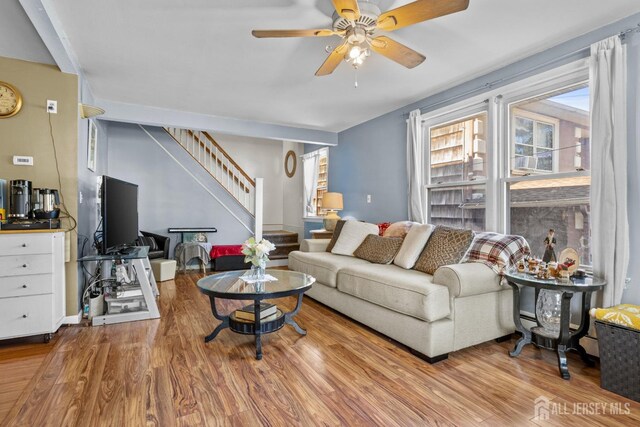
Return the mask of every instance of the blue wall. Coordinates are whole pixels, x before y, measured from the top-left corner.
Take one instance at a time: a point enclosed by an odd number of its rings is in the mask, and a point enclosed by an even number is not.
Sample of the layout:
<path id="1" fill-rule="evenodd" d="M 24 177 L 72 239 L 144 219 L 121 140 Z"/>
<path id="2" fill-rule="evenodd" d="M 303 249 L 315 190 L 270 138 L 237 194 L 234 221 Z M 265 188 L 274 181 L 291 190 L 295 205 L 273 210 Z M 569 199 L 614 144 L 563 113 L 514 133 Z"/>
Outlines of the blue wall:
<path id="1" fill-rule="evenodd" d="M 253 219 L 248 212 L 238 205 L 230 194 L 219 184 L 183 149 L 165 132 L 159 128 L 147 126 L 145 128 L 161 145 L 157 144 L 140 126 L 132 124 L 109 122 L 108 141 L 108 175 L 119 179 L 137 184 L 139 188 L 139 229 L 166 236 L 168 227 L 216 227 L 219 232 L 208 234 L 209 242 L 220 244 L 240 244 L 252 234 L 224 208 L 223 204 L 229 207 L 242 221 L 253 229 Z M 171 256 L 180 234 L 171 234 Z M 219 200 L 215 199 L 209 192 L 199 185 L 196 179 L 205 185 Z M 190 175 L 173 158 L 189 169 Z"/>
<path id="2" fill-rule="evenodd" d="M 406 120 L 410 111 L 419 107 L 424 112 L 435 110 L 488 90 L 508 84 L 587 56 L 590 44 L 637 25 L 640 20 L 640 13 L 577 38 L 488 74 L 341 132 L 338 146 L 330 148 L 329 168 L 330 190 L 344 193 L 345 208 L 341 216 L 350 215 L 363 220 L 374 222 L 403 220 L 407 218 L 406 139 Z M 640 208 L 640 183 L 637 170 L 640 166 L 636 144 L 640 139 L 640 129 L 637 121 L 638 101 L 640 49 L 640 33 L 627 35 L 629 90 L 628 102 L 629 132 L 629 213 L 638 212 Z M 640 254 L 640 226 L 630 214 L 632 260 L 629 270 L 632 283 L 625 295 L 624 301 L 640 303 L 640 263 L 633 263 L 634 255 Z M 372 194 L 372 204 L 366 204 L 366 194 Z M 306 230 L 322 227 L 307 223 Z"/>

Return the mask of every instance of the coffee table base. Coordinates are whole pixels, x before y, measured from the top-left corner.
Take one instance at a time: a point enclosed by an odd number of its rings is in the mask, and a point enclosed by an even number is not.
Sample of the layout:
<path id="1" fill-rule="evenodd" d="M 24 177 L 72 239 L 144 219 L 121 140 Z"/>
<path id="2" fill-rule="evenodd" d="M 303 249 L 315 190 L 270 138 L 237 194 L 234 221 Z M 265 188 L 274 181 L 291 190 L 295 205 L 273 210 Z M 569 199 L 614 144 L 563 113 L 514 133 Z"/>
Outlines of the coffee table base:
<path id="1" fill-rule="evenodd" d="M 216 298 L 210 295 L 211 310 L 215 318 L 222 322 L 215 328 L 213 332 L 204 338 L 205 344 L 214 340 L 221 331 L 228 328 L 234 332 L 246 335 L 255 335 L 256 355 L 257 360 L 262 360 L 262 348 L 261 335 L 278 331 L 286 324 L 290 325 L 301 335 L 306 335 L 306 331 L 299 326 L 293 317 L 298 314 L 302 304 L 303 294 L 298 294 L 296 306 L 292 312 L 284 313 L 278 309 L 278 315 L 275 319 L 265 322 L 261 322 L 259 315 L 259 309 L 261 300 L 254 300 L 256 322 L 251 323 L 237 319 L 232 315 L 222 315 L 217 311 L 215 302 Z"/>

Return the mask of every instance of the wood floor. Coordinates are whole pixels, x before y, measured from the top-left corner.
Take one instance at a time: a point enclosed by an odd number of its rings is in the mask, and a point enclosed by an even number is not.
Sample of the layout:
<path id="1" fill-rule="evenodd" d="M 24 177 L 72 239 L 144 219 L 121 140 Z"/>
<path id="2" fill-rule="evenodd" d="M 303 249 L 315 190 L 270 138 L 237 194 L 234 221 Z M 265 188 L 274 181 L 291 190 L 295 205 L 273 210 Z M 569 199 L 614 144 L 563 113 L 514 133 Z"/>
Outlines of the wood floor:
<path id="1" fill-rule="evenodd" d="M 396 426 L 425 425 L 485 426 L 516 425 L 640 425 L 640 405 L 599 388 L 599 369 L 585 367 L 577 357 L 570 357 L 571 381 L 560 379 L 553 353 L 527 347 L 518 359 L 506 355 L 513 342 L 491 342 L 451 354 L 449 359 L 430 366 L 401 346 L 306 297 L 298 321 L 309 333 L 303 338 L 289 326 L 263 339 L 263 361 L 255 361 L 253 338 L 223 330 L 213 343 L 203 344 L 203 338 L 218 324 L 211 314 L 207 298 L 198 292 L 194 283 L 201 275 L 187 272 L 173 281 L 160 284 L 162 319 L 99 327 L 75 326 L 62 328 L 51 343 L 15 342 L 0 344 L 0 426 L 46 426 L 80 426 L 287 425 L 373 425 Z M 549 399 L 551 414 L 547 422 L 534 417 L 534 400 L 541 395 Z M 293 299 L 279 301 L 292 309 Z"/>

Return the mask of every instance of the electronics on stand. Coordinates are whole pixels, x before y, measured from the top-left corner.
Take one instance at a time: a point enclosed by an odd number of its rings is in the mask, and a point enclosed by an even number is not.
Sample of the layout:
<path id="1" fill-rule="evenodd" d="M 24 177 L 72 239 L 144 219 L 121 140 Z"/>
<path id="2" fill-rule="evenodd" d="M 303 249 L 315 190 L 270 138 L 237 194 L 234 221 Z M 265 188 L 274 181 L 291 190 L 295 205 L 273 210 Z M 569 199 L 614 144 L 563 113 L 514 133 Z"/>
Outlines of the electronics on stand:
<path id="1" fill-rule="evenodd" d="M 29 180 L 14 180 L 10 181 L 10 207 L 8 217 L 10 219 L 14 218 L 23 219 L 27 219 L 31 210 L 31 204 L 30 200 L 32 183 Z"/>
<path id="2" fill-rule="evenodd" d="M 132 246 L 138 237 L 138 186 L 134 184 L 103 175 L 101 187 L 101 230 L 96 231 L 96 246 L 101 254 L 108 254 L 115 251 L 126 254 L 130 252 L 121 252 L 121 250 L 132 251 L 126 247 Z"/>
<path id="3" fill-rule="evenodd" d="M 9 230 L 26 230 L 59 229 L 61 225 L 59 219 L 60 209 L 56 206 L 60 204 L 58 190 L 53 189 L 39 188 L 32 189 L 32 181 L 19 179 L 10 181 L 9 186 L 9 208 L 5 219 L 5 213 L 4 204 L 0 202 L 0 221 L 0 229 Z M 0 199 L 4 199 L 2 195 Z"/>

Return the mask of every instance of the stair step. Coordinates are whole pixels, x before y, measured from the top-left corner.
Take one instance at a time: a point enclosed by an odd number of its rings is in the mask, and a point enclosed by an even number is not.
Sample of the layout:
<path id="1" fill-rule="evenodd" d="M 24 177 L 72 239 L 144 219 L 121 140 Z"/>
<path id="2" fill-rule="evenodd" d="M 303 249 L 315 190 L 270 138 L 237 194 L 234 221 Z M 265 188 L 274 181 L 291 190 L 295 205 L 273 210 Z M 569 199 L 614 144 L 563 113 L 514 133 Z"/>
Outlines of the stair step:
<path id="1" fill-rule="evenodd" d="M 298 243 L 281 243 L 276 245 L 276 249 L 270 253 L 269 258 L 272 259 L 284 259 L 288 258 L 288 254 L 293 251 L 299 250 L 300 246 Z"/>
<path id="2" fill-rule="evenodd" d="M 283 244 L 298 244 L 298 233 L 291 232 L 282 230 L 277 230 L 275 231 L 263 231 L 263 237 L 276 245 Z"/>

